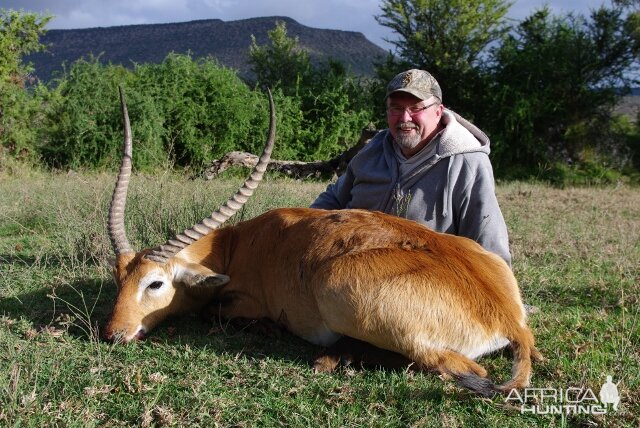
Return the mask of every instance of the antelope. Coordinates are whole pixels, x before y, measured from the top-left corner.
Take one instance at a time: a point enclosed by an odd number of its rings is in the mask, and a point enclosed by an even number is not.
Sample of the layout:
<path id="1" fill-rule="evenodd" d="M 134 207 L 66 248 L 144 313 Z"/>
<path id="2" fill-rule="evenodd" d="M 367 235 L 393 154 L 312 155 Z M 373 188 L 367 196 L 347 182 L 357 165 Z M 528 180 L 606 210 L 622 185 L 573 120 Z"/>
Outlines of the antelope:
<path id="1" fill-rule="evenodd" d="M 144 338 L 156 325 L 168 317 L 213 307 L 220 318 L 268 319 L 313 344 L 323 346 L 339 344 L 344 348 L 350 338 L 400 355 L 416 364 L 419 370 L 432 370 L 457 381 L 474 392 L 486 395 L 527 387 L 531 372 L 531 359 L 540 359 L 526 316 L 516 279 L 505 262 L 470 239 L 436 232 L 410 220 L 382 213 L 355 209 L 332 211 L 304 208 L 281 208 L 268 211 L 250 220 L 225 227 L 219 227 L 245 204 L 263 177 L 274 145 L 276 120 L 273 100 L 269 91 L 270 121 L 267 141 L 256 166 L 239 190 L 219 209 L 196 225 L 155 248 L 134 252 L 125 234 L 124 217 L 127 190 L 131 172 L 132 137 L 124 95 L 121 89 L 120 98 L 124 127 L 123 158 L 109 210 L 108 231 L 116 257 L 113 272 L 118 289 L 114 308 L 105 329 L 107 340 L 127 342 Z M 509 345 L 513 349 L 514 360 L 511 379 L 502 385 L 496 385 L 488 379 L 486 370 L 474 359 Z M 337 357 L 330 353 L 316 361 L 316 370 L 329 371 L 336 367 Z"/>

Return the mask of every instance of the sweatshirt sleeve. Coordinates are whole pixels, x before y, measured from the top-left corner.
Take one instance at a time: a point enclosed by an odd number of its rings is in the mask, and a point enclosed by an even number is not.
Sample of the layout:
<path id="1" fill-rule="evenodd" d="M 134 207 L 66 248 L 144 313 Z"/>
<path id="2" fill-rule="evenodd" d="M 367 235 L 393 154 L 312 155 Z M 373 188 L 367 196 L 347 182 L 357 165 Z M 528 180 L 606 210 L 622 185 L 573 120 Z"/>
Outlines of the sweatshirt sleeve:
<path id="1" fill-rule="evenodd" d="M 329 184 L 324 192 L 321 193 L 310 206 L 311 208 L 328 209 L 345 209 L 351 198 L 351 191 L 354 181 L 354 175 L 349 164 L 345 173 L 338 178 L 335 183 Z"/>
<path id="2" fill-rule="evenodd" d="M 510 252 L 507 227 L 496 197 L 493 173 L 488 157 L 483 156 L 484 160 L 473 166 L 474 171 L 470 171 L 469 178 L 467 185 L 460 196 L 458 216 L 458 234 L 473 239 L 488 251 L 495 253 L 504 259 L 511 268 L 511 256 Z"/>

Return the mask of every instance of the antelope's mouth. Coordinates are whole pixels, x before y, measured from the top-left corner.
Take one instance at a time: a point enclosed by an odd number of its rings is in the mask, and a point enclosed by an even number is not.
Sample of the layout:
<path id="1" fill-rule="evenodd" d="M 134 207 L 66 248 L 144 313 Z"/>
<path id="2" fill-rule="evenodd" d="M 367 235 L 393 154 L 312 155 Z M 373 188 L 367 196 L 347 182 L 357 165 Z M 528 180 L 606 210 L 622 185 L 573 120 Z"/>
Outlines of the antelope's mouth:
<path id="1" fill-rule="evenodd" d="M 143 340 L 147 337 L 146 336 L 147 333 L 145 329 L 141 327 L 136 333 L 133 337 L 133 340 Z"/>
<path id="2" fill-rule="evenodd" d="M 147 335 L 147 331 L 145 327 L 140 326 L 137 330 L 135 334 L 131 335 L 127 335 L 126 331 L 122 330 L 112 332 L 108 332 L 104 335 L 104 339 L 110 342 L 115 343 L 127 343 L 133 341 L 140 341 L 145 339 Z"/>

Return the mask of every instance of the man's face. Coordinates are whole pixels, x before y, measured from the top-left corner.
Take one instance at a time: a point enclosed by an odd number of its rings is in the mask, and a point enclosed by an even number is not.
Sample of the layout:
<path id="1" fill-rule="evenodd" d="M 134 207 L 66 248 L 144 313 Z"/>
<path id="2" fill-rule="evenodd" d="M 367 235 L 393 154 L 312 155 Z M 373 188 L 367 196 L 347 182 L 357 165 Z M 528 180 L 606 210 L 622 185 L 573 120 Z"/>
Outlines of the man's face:
<path id="1" fill-rule="evenodd" d="M 400 146 L 401 150 L 406 157 L 411 157 L 423 148 L 439 131 L 439 126 L 443 108 L 442 104 L 438 102 L 437 98 L 433 97 L 426 100 L 422 100 L 410 94 L 401 92 L 392 95 L 387 98 L 387 118 L 389 129 L 396 143 Z M 420 108 L 429 106 L 421 110 Z M 416 112 L 411 113 L 412 110 Z"/>

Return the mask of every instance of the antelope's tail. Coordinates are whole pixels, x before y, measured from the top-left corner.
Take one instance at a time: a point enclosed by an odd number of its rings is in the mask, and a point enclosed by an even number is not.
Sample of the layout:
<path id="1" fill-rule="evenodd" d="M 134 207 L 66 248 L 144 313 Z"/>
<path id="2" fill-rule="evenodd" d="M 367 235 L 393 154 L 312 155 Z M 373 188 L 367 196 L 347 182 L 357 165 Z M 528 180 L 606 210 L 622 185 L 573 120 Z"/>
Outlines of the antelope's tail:
<path id="1" fill-rule="evenodd" d="M 495 385 L 490 379 L 481 377 L 474 373 L 455 374 L 450 373 L 459 385 L 471 391 L 484 397 L 491 397 L 499 393 L 508 393 L 513 389 L 522 389 L 529 385 L 532 365 L 531 360 L 542 361 L 544 359 L 540 353 L 535 347 L 533 335 L 529 329 L 526 327 L 521 330 L 518 338 L 514 338 L 511 342 L 514 360 L 512 368 L 512 379 L 501 385 Z"/>

